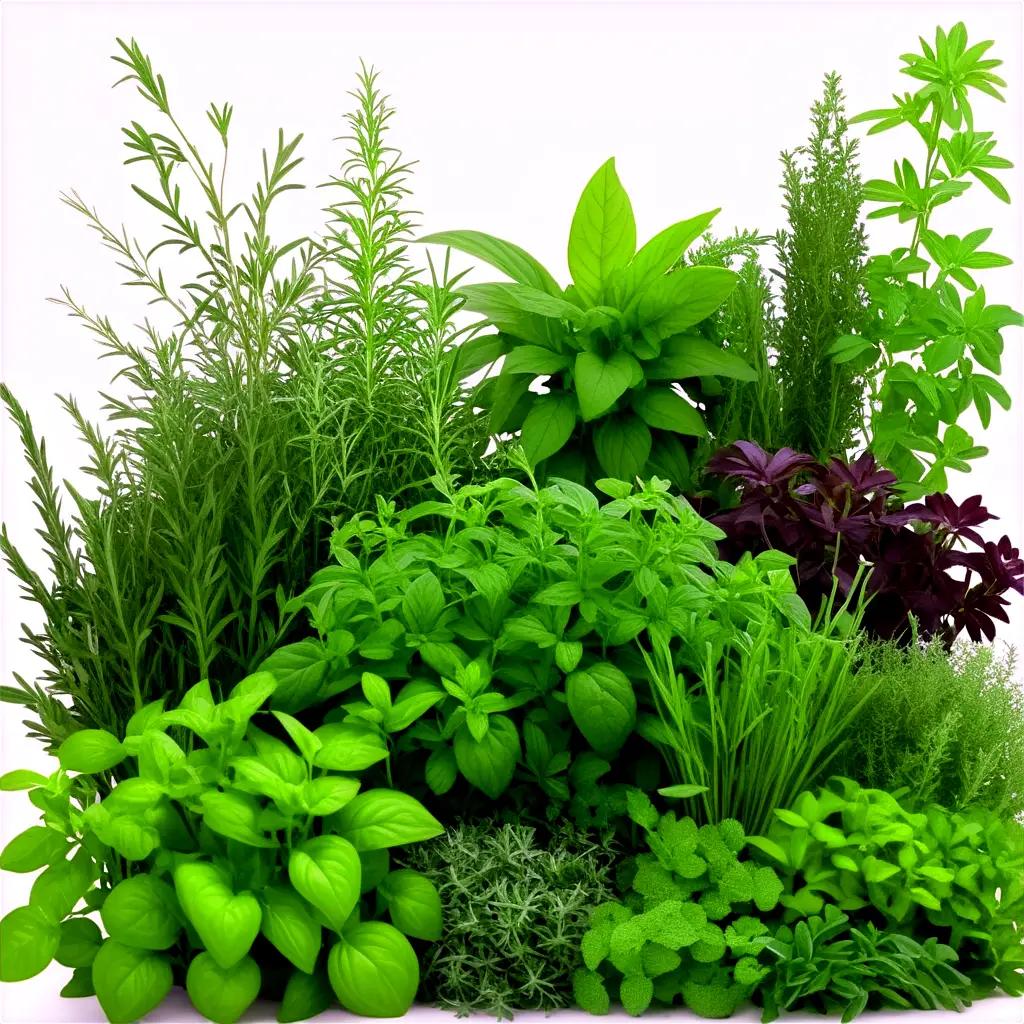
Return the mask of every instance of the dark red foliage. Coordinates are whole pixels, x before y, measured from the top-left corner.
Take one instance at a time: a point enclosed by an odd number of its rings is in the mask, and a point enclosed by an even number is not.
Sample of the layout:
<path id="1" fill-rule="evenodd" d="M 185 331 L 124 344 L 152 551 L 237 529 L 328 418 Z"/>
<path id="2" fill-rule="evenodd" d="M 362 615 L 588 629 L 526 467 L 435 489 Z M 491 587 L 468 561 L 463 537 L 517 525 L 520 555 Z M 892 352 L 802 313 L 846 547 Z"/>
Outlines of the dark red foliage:
<path id="1" fill-rule="evenodd" d="M 719 452 L 708 464 L 708 472 L 734 480 L 739 484 L 739 505 L 711 517 L 728 535 L 720 546 L 723 558 L 736 560 L 744 551 L 781 550 L 797 558 L 794 572 L 799 592 L 813 611 L 831 594 L 836 579 L 840 598 L 847 596 L 860 566 L 870 568 L 864 627 L 879 638 L 900 638 L 910 635 L 909 614 L 917 620 L 921 636 L 939 638 L 948 644 L 964 629 L 973 640 L 995 637 L 995 620 L 1007 621 L 1005 592 L 1014 590 L 1024 595 L 1024 561 L 1005 535 L 998 543 L 986 542 L 974 528 L 994 519 L 976 495 L 959 504 L 947 494 L 936 493 L 905 507 L 893 490 L 898 480 L 867 452 L 848 464 L 833 457 L 826 466 L 788 448 L 771 455 L 752 442 L 741 441 Z"/>

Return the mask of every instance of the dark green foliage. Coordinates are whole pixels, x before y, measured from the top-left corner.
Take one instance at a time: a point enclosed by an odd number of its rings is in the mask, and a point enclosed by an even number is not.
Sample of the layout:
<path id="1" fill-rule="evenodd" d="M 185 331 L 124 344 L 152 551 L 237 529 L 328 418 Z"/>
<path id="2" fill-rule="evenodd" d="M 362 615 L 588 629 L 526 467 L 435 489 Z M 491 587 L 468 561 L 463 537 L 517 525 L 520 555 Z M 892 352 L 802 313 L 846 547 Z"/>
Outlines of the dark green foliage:
<path id="1" fill-rule="evenodd" d="M 878 645 L 866 648 L 860 675 L 874 680 L 872 699 L 864 705 L 850 733 L 850 742 L 835 765 L 836 772 L 854 777 L 868 787 L 893 791 L 905 789 L 916 803 L 936 802 L 954 810 L 977 804 L 1009 819 L 1024 813 L 1024 694 L 1016 677 L 1017 662 L 1011 650 L 1002 657 L 990 647 L 970 644 L 957 645 L 949 655 L 938 642 L 923 646 Z"/>
<path id="2" fill-rule="evenodd" d="M 783 886 L 774 870 L 743 857 L 746 842 L 742 826 L 735 819 L 698 827 L 693 819 L 659 814 L 645 794 L 631 789 L 628 798 L 629 816 L 643 832 L 645 851 L 630 862 L 623 901 L 596 905 L 581 948 L 584 965 L 573 976 L 576 1003 L 594 1013 L 604 1013 L 614 999 L 631 1015 L 640 1015 L 653 1004 L 670 1006 L 682 1003 L 703 1016 L 729 1016 L 752 992 L 767 972 L 756 958 L 772 936 L 760 918 L 776 908 Z"/>
<path id="3" fill-rule="evenodd" d="M 828 902 L 858 921 L 877 921 L 887 930 L 909 935 L 921 942 L 933 937 L 952 948 L 958 957 L 957 969 L 970 979 L 973 993 L 982 995 L 998 987 L 1013 995 L 1024 993 L 1024 948 L 1020 944 L 1019 925 L 1024 908 L 1024 825 L 1002 819 L 979 807 L 954 812 L 933 804 L 917 812 L 888 792 L 862 788 L 850 779 L 835 778 L 824 790 L 803 793 L 791 807 L 775 810 L 776 819 L 765 836 L 748 839 L 782 875 L 786 890 L 781 900 L 789 922 L 821 913 Z"/>
<path id="4" fill-rule="evenodd" d="M 458 1012 L 459 1016 L 481 1011 L 501 1018 L 511 1018 L 514 1010 L 552 1010 L 572 1005 L 571 974 L 579 962 L 579 946 L 587 927 L 589 908 L 611 897 L 611 853 L 579 831 L 564 829 L 543 840 L 531 827 L 485 823 L 452 827 L 442 838 L 409 850 L 405 862 L 431 880 L 440 891 L 446 924 L 442 939 L 429 949 L 422 968 L 421 997 Z"/>
<path id="5" fill-rule="evenodd" d="M 25 705 L 35 717 L 31 731 L 53 746 L 78 727 L 104 727 L 118 734 L 131 714 L 155 696 L 179 697 L 193 678 L 210 678 L 215 688 L 257 666 L 287 634 L 290 621 L 279 609 L 326 558 L 331 516 L 369 508 L 381 490 L 407 504 L 430 492 L 429 477 L 470 470 L 487 432 L 465 402 L 451 350 L 461 334 L 449 322 L 459 303 L 444 279 L 419 280 L 405 254 L 411 223 L 403 205 L 408 191 L 407 167 L 385 141 L 391 110 L 377 88 L 375 73 L 363 70 L 349 122 L 349 157 L 333 182 L 326 239 L 271 240 L 267 218 L 295 182 L 300 138 L 279 140 L 250 199 L 237 203 L 224 196 L 222 170 L 198 150 L 172 113 L 163 81 L 133 41 L 116 58 L 162 120 L 158 132 L 134 123 L 126 132 L 130 158 L 151 173 L 156 194 L 134 187 L 141 198 L 162 213 L 167 234 L 155 248 L 109 227 L 76 194 L 67 198 L 128 273 L 128 284 L 146 290 L 171 327 L 146 320 L 139 342 L 124 340 L 109 319 L 90 313 L 66 291 L 62 303 L 89 329 L 117 370 L 104 408 L 115 430 L 108 436 L 83 418 L 73 398 L 62 399 L 88 448 L 87 482 L 71 488 L 72 510 L 68 517 L 46 453 L 25 412 L 5 387 L 0 392 L 25 444 L 52 583 L 27 563 L 5 531 L 0 548 L 25 594 L 45 615 L 44 625 L 26 627 L 25 640 L 45 664 L 39 681 L 2 689 L 4 699 Z M 156 262 L 170 252 L 200 261 L 199 275 L 174 289 L 175 267 Z M 209 112 L 217 151 L 227 160 L 231 107 Z M 199 192 L 200 213 L 187 212 L 194 190 Z"/>
<path id="6" fill-rule="evenodd" d="M 176 709 L 165 712 L 163 699 L 146 705 L 129 720 L 122 738 L 102 730 L 78 729 L 56 751 L 61 767 L 48 778 L 20 770 L 0 777 L 0 790 L 26 789 L 45 823 L 12 839 L 0 856 L 2 869 L 27 873 L 46 867 L 33 886 L 29 903 L 0 920 L 0 981 L 9 982 L 37 975 L 53 958 L 82 972 L 78 988 L 93 989 L 110 1022 L 130 1022 L 147 1015 L 183 977 L 195 1008 L 219 1024 L 233 1024 L 261 992 L 284 993 L 285 1004 L 311 1008 L 312 988 L 330 992 L 351 1012 L 399 1016 L 411 1006 L 420 973 L 410 939 L 434 940 L 441 932 L 441 904 L 430 880 L 408 869 L 390 870 L 390 849 L 438 836 L 442 826 L 414 798 L 393 789 L 361 788 L 360 774 L 375 758 L 359 759 L 348 737 L 329 724 L 312 732 L 289 715 L 264 709 L 278 686 L 271 674 L 259 673 L 244 679 L 218 702 L 206 680 L 189 689 Z M 110 787 L 103 776 L 119 767 L 122 780 Z M 98 911 L 106 938 L 86 915 Z"/>
<path id="7" fill-rule="evenodd" d="M 813 1009 L 823 1013 L 840 1014 L 843 1022 L 854 1020 L 865 1008 L 938 1009 L 961 1010 L 970 1003 L 970 981 L 955 968 L 957 957 L 953 950 L 930 937 L 921 944 L 912 937 L 894 932 L 880 932 L 874 925 L 852 926 L 848 917 L 829 903 L 822 917 L 813 916 L 791 928 L 781 928 L 765 947 L 772 962 L 770 977 L 758 994 L 765 1006 L 763 1021 L 774 1021 L 781 1012 L 797 1007 Z"/>
<path id="8" fill-rule="evenodd" d="M 861 424 L 866 384 L 853 363 L 832 361 L 828 350 L 839 337 L 863 331 L 868 311 L 863 287 L 866 240 L 860 217 L 862 189 L 857 162 L 857 141 L 849 139 L 839 76 L 833 73 L 825 77 L 823 98 L 812 107 L 812 132 L 806 145 L 782 154 L 784 202 L 789 226 L 775 236 L 783 313 L 778 322 L 776 374 L 782 393 L 781 426 L 772 444 L 810 452 L 821 458 L 846 455 Z M 759 435 L 747 434 L 745 438 L 760 441 Z"/>

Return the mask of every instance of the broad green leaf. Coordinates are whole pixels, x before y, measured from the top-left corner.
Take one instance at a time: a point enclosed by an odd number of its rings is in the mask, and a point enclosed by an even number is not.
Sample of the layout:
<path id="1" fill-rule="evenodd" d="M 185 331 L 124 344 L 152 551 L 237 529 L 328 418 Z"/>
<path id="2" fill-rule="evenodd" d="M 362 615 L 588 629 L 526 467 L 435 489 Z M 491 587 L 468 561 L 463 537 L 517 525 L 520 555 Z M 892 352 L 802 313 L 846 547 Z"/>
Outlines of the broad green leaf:
<path id="1" fill-rule="evenodd" d="M 61 860 L 54 863 L 40 874 L 32 885 L 30 903 L 44 912 L 51 920 L 58 922 L 67 917 L 87 894 L 98 876 L 98 868 L 88 851 L 82 848 L 69 860 Z"/>
<path id="2" fill-rule="evenodd" d="M 257 963 L 248 955 L 230 968 L 221 968 L 209 953 L 202 952 L 194 957 L 188 969 L 186 979 L 186 989 L 194 1007 L 205 1017 L 216 1024 L 235 1024 L 258 996 L 261 983 L 261 973 Z"/>
<path id="3" fill-rule="evenodd" d="M 305 841 L 292 851 L 288 861 L 289 879 L 297 892 L 301 895 L 321 913 L 336 931 L 340 931 L 357 903 L 360 892 L 361 865 L 357 851 L 350 841 L 337 835 L 322 835 Z"/>
<path id="4" fill-rule="evenodd" d="M 489 395 L 485 396 L 482 390 L 478 393 L 479 404 L 490 410 L 489 425 L 493 433 L 502 433 L 519 429 L 527 413 L 526 408 L 531 407 L 537 396 L 528 390 L 532 379 L 528 375 L 503 373 L 497 377 L 488 379 L 482 386 L 492 386 Z"/>
<path id="5" fill-rule="evenodd" d="M 116 885 L 105 900 L 101 913 L 102 920 L 108 936 L 124 945 L 147 950 L 165 950 L 174 945 L 181 930 L 181 923 L 177 915 L 177 901 L 172 887 L 153 875 L 139 874 L 123 880 Z"/>
<path id="6" fill-rule="evenodd" d="M 324 725 L 317 729 L 315 734 L 321 741 L 322 745 L 314 761 L 316 766 L 336 771 L 361 771 L 386 758 L 388 754 L 386 742 L 378 731 L 369 726 L 354 722 L 343 722 Z"/>
<path id="7" fill-rule="evenodd" d="M 622 414 L 603 420 L 597 427 L 594 434 L 594 448 L 603 472 L 609 476 L 630 482 L 642 475 L 651 452 L 652 440 L 649 427 L 633 414 Z"/>
<path id="8" fill-rule="evenodd" d="M 248 794 L 233 792 L 207 791 L 200 798 L 204 823 L 214 832 L 250 846 L 271 849 L 277 847 L 277 842 L 264 836 L 258 826 L 258 819 L 260 808 L 258 801 Z"/>
<path id="9" fill-rule="evenodd" d="M 0 982 L 10 983 L 25 980 L 42 972 L 52 961 L 59 947 L 61 934 L 57 923 L 49 919 L 37 906 L 25 906 L 14 909 L 0 920 Z"/>
<path id="10" fill-rule="evenodd" d="M 612 272 L 627 265 L 636 251 L 636 228 L 630 201 L 616 173 L 613 157 L 600 167 L 585 187 L 575 212 L 570 230 L 568 250 L 568 264 L 576 288 L 588 306 L 600 305 L 605 283 Z"/>
<path id="11" fill-rule="evenodd" d="M 337 812 L 355 797 L 360 787 L 360 780 L 347 777 L 329 776 L 313 779 L 304 784 L 301 795 L 306 814 L 318 817 L 328 816 Z"/>
<path id="12" fill-rule="evenodd" d="M 594 750 L 603 756 L 610 756 L 616 753 L 631 733 L 636 722 L 636 699 L 630 679 L 611 663 L 601 662 L 571 673 L 566 680 L 567 703 L 574 722 Z"/>
<path id="13" fill-rule="evenodd" d="M 351 1013 L 373 1017 L 401 1017 L 410 1009 L 419 985 L 419 968 L 417 956 L 409 942 L 396 928 L 383 922 L 369 921 L 351 927 L 331 950 L 328 960 L 328 975 L 336 996 L 343 1007 Z"/>
<path id="14" fill-rule="evenodd" d="M 539 396 L 533 405 L 522 427 L 521 444 L 528 461 L 534 466 L 562 449 L 572 434 L 577 418 L 576 399 L 570 394 L 558 393 Z"/>
<path id="15" fill-rule="evenodd" d="M 383 726 L 388 733 L 398 732 L 407 728 L 445 697 L 442 690 L 432 689 L 406 695 L 400 694 L 390 711 L 385 715 Z"/>
<path id="16" fill-rule="evenodd" d="M 378 890 L 386 905 L 393 924 L 405 935 L 429 941 L 436 941 L 441 937 L 442 921 L 442 910 L 441 899 L 435 886 L 426 876 L 409 869 L 401 869 L 389 873 L 379 885 Z"/>
<path id="17" fill-rule="evenodd" d="M 234 773 L 232 785 L 234 789 L 250 794 L 268 797 L 276 802 L 287 806 L 296 797 L 296 784 L 287 782 L 274 772 L 271 767 L 258 757 L 239 757 L 231 760 L 228 764 Z"/>
<path id="18" fill-rule="evenodd" d="M 402 610 L 408 629 L 413 633 L 426 634 L 434 629 L 445 608 L 445 594 L 436 576 L 428 570 L 415 578 L 408 586 L 402 598 Z"/>
<path id="19" fill-rule="evenodd" d="M 596 353 L 582 352 L 576 358 L 574 368 L 574 386 L 581 413 L 584 421 L 592 420 L 607 412 L 631 385 L 638 367 L 635 359 L 626 352 L 618 351 L 606 360 Z"/>
<path id="20" fill-rule="evenodd" d="M 53 829 L 41 826 L 33 826 L 13 838 L 0 854 L 0 870 L 21 873 L 33 872 L 55 861 L 62 860 L 69 848 L 66 837 Z"/>
<path id="21" fill-rule="evenodd" d="M 739 279 L 736 273 L 725 268 L 706 266 L 682 268 L 660 278 L 634 300 L 632 311 L 637 326 L 648 329 L 664 339 L 680 333 L 704 320 L 717 310 L 736 287 Z"/>
<path id="22" fill-rule="evenodd" d="M 275 775 L 286 782 L 296 786 L 306 780 L 307 770 L 303 760 L 283 741 L 264 732 L 251 725 L 246 734 L 247 739 L 255 749 L 258 760 Z M 318 751 L 317 758 L 323 751 Z M 319 729 L 316 735 L 321 735 Z"/>
<path id="23" fill-rule="evenodd" d="M 227 884 L 222 874 L 212 864 L 200 862 L 185 862 L 174 870 L 175 890 L 181 907 L 207 949 L 222 967 L 231 967 L 247 954 L 260 930 L 262 919 L 262 909 L 251 892 L 246 891 L 236 894 Z"/>
<path id="24" fill-rule="evenodd" d="M 56 751 L 62 768 L 68 771 L 91 774 L 107 771 L 121 762 L 126 755 L 126 750 L 120 741 L 110 733 L 99 729 L 85 729 L 71 734 Z"/>
<path id="25" fill-rule="evenodd" d="M 326 1010 L 334 1000 L 333 992 L 325 975 L 319 971 L 311 974 L 296 970 L 289 976 L 277 1017 L 279 1024 L 290 1024 L 311 1019 Z"/>
<path id="26" fill-rule="evenodd" d="M 263 907 L 261 929 L 265 937 L 299 970 L 308 974 L 313 973 L 321 945 L 322 932 L 320 925 L 310 912 L 309 905 L 298 895 L 289 888 L 281 884 L 266 887 L 261 894 Z"/>
<path id="27" fill-rule="evenodd" d="M 400 791 L 377 787 L 360 794 L 344 807 L 333 820 L 338 832 L 346 837 L 358 851 L 381 849 L 417 842 L 440 835 L 444 827 L 414 798 Z"/>
<path id="28" fill-rule="evenodd" d="M 506 320 L 514 320 L 518 314 L 527 313 L 558 321 L 575 320 L 583 317 L 583 312 L 579 307 L 568 301 L 527 285 L 517 284 L 491 283 L 461 286 L 457 292 L 465 301 L 466 310 L 480 313 L 499 326 Z"/>
<path id="29" fill-rule="evenodd" d="M 47 781 L 46 777 L 36 772 L 24 769 L 17 769 L 0 776 L 0 791 L 10 791 L 27 790 L 37 787 L 46 785 Z"/>
<path id="30" fill-rule="evenodd" d="M 745 381 L 756 381 L 756 374 L 746 361 L 736 354 L 698 336 L 680 335 L 668 339 L 664 342 L 660 356 L 644 366 L 645 377 L 649 380 L 683 380 L 688 378 L 714 376 Z"/>
<path id="31" fill-rule="evenodd" d="M 265 670 L 250 675 L 241 680 L 230 692 L 227 698 L 221 706 L 222 712 L 229 715 L 235 722 L 247 722 L 266 702 L 277 691 L 278 683 L 273 674 Z"/>
<path id="32" fill-rule="evenodd" d="M 86 998 L 95 996 L 95 989 L 92 982 L 91 965 L 73 970 L 71 979 L 60 991 L 61 998 Z"/>
<path id="33" fill-rule="evenodd" d="M 874 342 L 860 335 L 847 335 L 839 336 L 826 350 L 826 355 L 830 357 L 833 362 L 840 364 L 848 362 L 868 351 L 877 347 Z"/>
<path id="34" fill-rule="evenodd" d="M 454 752 L 458 769 L 468 781 L 493 799 L 497 799 L 510 783 L 520 756 L 520 746 L 518 733 L 512 721 L 503 715 L 489 715 L 488 731 L 481 740 L 474 739 L 467 726 L 460 727 L 454 738 Z"/>
<path id="35" fill-rule="evenodd" d="M 538 345 L 521 345 L 514 348 L 505 358 L 502 368 L 502 374 L 528 374 L 535 377 L 550 375 L 566 369 L 571 365 L 571 359 L 568 354 L 556 352 Z"/>
<path id="36" fill-rule="evenodd" d="M 561 297 L 561 290 L 551 274 L 537 261 L 519 246 L 488 234 L 471 230 L 455 230 L 432 234 L 420 239 L 421 243 L 444 245 L 482 259 L 517 282 L 530 286 L 557 297 Z"/>
<path id="37" fill-rule="evenodd" d="M 621 293 L 616 296 L 619 305 L 625 308 L 634 297 L 649 288 L 656 280 L 675 267 L 685 252 L 708 228 L 720 209 L 716 209 L 676 223 L 658 233 L 640 248 L 624 272 Z"/>
<path id="38" fill-rule="evenodd" d="M 270 699 L 270 707 L 293 713 L 303 709 L 317 702 L 329 662 L 329 655 L 323 644 L 318 639 L 309 638 L 278 648 L 259 665 L 259 672 L 269 672 L 278 684 Z"/>
<path id="39" fill-rule="evenodd" d="M 162 1002 L 169 992 L 173 983 L 172 969 L 166 957 L 160 954 L 123 945 L 109 938 L 100 949 L 92 965 L 92 978 L 97 998 L 110 1024 L 130 1024 L 145 1017 Z"/>
<path id="40" fill-rule="evenodd" d="M 632 403 L 634 409 L 638 416 L 651 427 L 691 436 L 703 437 L 708 433 L 701 413 L 685 399 L 670 389 L 648 388 L 635 394 Z"/>
<path id="41" fill-rule="evenodd" d="M 321 740 L 306 726 L 292 715 L 276 710 L 273 714 L 283 727 L 307 764 L 312 765 L 321 747 Z"/>
<path id="42" fill-rule="evenodd" d="M 60 939 L 55 958 L 63 966 L 78 968 L 91 966 L 103 942 L 103 936 L 95 922 L 87 918 L 77 917 L 63 921 L 60 925 Z"/>
<path id="43" fill-rule="evenodd" d="M 436 748 L 428 758 L 425 769 L 425 776 L 428 787 L 437 795 L 442 795 L 450 790 L 457 778 L 458 768 L 453 750 L 448 746 Z"/>

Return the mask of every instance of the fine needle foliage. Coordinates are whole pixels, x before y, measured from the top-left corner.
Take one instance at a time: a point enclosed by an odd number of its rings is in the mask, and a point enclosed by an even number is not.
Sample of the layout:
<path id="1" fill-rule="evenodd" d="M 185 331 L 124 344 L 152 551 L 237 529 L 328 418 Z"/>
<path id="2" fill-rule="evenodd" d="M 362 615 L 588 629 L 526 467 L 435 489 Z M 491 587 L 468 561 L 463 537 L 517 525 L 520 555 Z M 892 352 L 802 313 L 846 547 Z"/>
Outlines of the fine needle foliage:
<path id="1" fill-rule="evenodd" d="M 59 302 L 89 330 L 116 368 L 103 406 L 112 430 L 89 423 L 72 396 L 61 400 L 89 451 L 85 471 L 92 489 L 67 483 L 71 512 L 27 412 L 5 386 L 0 394 L 20 433 L 31 474 L 48 573 L 33 568 L 4 531 L 0 547 L 26 598 L 42 611 L 45 622 L 26 626 L 24 639 L 46 665 L 38 681 L 2 689 L 2 697 L 30 709 L 30 732 L 53 747 L 79 726 L 121 731 L 129 716 L 158 695 L 179 696 L 192 679 L 210 678 L 215 687 L 256 667 L 287 634 L 290 618 L 279 611 L 325 558 L 331 518 L 371 507 L 378 491 L 412 502 L 430 490 L 426 480 L 469 470 L 486 435 L 471 419 L 451 353 L 463 333 L 450 320 L 458 307 L 446 269 L 421 279 L 407 259 L 409 167 L 386 141 L 392 112 L 372 70 L 362 69 L 347 122 L 348 157 L 328 186 L 333 197 L 324 238 L 271 239 L 270 214 L 297 182 L 299 137 L 279 135 L 252 195 L 239 201 L 224 194 L 232 108 L 212 106 L 207 113 L 219 159 L 208 159 L 174 113 L 163 78 L 133 40 L 114 59 L 160 119 L 156 129 L 134 122 L 124 130 L 129 163 L 142 165 L 154 183 L 132 188 L 162 218 L 163 235 L 154 245 L 110 227 L 76 192 L 64 197 L 111 250 L 129 285 L 146 291 L 155 310 L 136 340 L 127 340 L 108 318 L 91 312 L 65 289 Z"/>
<path id="2" fill-rule="evenodd" d="M 843 95 L 837 73 L 825 77 L 823 96 L 812 107 L 812 131 L 806 145 L 782 154 L 784 200 L 789 226 L 777 234 L 775 241 L 784 314 L 779 324 L 777 374 L 782 388 L 782 443 L 799 451 L 809 451 L 823 457 L 846 454 L 861 423 L 866 384 L 851 362 L 835 363 L 826 353 L 838 337 L 862 331 L 867 314 L 863 283 L 867 244 L 861 219 L 862 189 L 857 162 L 857 140 L 848 138 Z"/>

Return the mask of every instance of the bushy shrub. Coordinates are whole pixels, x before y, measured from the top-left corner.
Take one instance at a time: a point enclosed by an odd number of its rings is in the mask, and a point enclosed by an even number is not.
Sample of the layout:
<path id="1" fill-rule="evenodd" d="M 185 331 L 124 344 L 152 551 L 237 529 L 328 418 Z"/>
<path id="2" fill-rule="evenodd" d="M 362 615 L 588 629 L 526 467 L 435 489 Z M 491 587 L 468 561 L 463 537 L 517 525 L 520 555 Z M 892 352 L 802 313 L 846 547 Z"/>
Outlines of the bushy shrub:
<path id="1" fill-rule="evenodd" d="M 924 646 L 871 645 L 865 649 L 859 675 L 872 681 L 872 698 L 864 704 L 849 734 L 850 741 L 833 767 L 836 772 L 855 778 L 872 789 L 905 790 L 917 804 L 934 802 L 955 810 L 978 804 L 1008 819 L 1024 813 L 1024 692 L 1017 678 L 1018 662 L 1011 649 L 1001 653 L 985 645 L 958 644 L 948 653 L 936 642 Z"/>
<path id="2" fill-rule="evenodd" d="M 531 826 L 483 822 L 450 828 L 443 837 L 408 851 L 404 862 L 433 882 L 440 894 L 446 922 L 443 936 L 426 954 L 422 970 L 421 997 L 465 1015 L 479 1011 L 510 1019 L 514 1010 L 552 1010 L 572 1005 L 572 974 L 579 961 L 579 952 L 591 907 L 611 897 L 612 852 L 575 829 L 564 829 L 542 838 Z"/>

